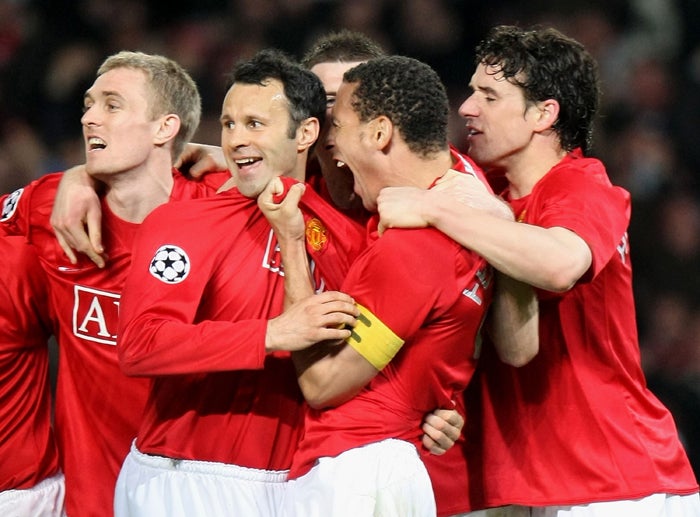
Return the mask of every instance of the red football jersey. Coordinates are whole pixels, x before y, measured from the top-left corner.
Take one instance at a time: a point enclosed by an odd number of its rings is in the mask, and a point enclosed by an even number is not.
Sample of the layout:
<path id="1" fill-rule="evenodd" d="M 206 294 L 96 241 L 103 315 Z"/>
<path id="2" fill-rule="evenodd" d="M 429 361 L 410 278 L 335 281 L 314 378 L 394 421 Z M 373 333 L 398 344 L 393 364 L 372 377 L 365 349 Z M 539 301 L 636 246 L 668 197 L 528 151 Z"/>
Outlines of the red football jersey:
<path id="1" fill-rule="evenodd" d="M 485 346 L 481 373 L 483 414 L 470 417 L 477 434 L 466 439 L 473 446 L 474 469 L 484 469 L 484 492 L 475 494 L 475 508 L 513 503 L 534 506 L 582 504 L 597 501 L 636 499 L 655 493 L 690 494 L 699 489 L 669 412 L 646 387 L 638 348 L 627 231 L 630 214 L 629 193 L 611 185 L 601 162 L 575 152 L 568 155 L 536 184 L 529 196 L 510 201 L 519 221 L 544 227 L 564 227 L 578 234 L 591 248 L 592 264 L 588 273 L 568 292 L 560 294 L 540 291 L 540 347 L 538 355 L 527 365 L 517 369 L 504 364 Z"/>
<path id="2" fill-rule="evenodd" d="M 32 248 L 25 243 L 23 237 L 9 237 L 2 235 L 0 239 L 0 254 L 3 258 L 3 267 L 0 273 L 0 459 L 0 491 L 29 488 L 58 471 L 58 454 L 51 425 L 51 398 L 48 369 L 48 340 L 51 334 L 51 323 L 49 318 L 45 277 Z"/>
<path id="3" fill-rule="evenodd" d="M 474 370 L 478 334 L 492 294 L 492 272 L 484 260 L 434 229 L 387 230 L 381 238 L 377 238 L 375 216 L 368 226 L 369 246 L 353 264 L 341 289 L 367 308 L 406 342 L 388 365 L 356 396 L 339 406 L 323 410 L 308 410 L 303 437 L 289 477 L 298 477 L 309 470 L 318 457 L 335 456 L 349 449 L 389 438 L 403 439 L 421 448 L 421 424 L 425 414 L 439 407 L 451 407 L 468 383 Z"/>
<path id="4" fill-rule="evenodd" d="M 109 256 L 106 267 L 101 270 L 83 255 L 78 257 L 78 264 L 72 265 L 59 246 L 49 220 L 57 187 L 62 174 L 49 174 L 5 198 L 2 221 L 6 231 L 26 235 L 35 246 L 48 279 L 50 307 L 56 313 L 59 360 L 55 409 L 55 427 L 66 484 L 66 510 L 70 516 L 103 516 L 111 514 L 114 487 L 118 473 L 140 424 L 149 386 L 148 379 L 126 377 L 119 367 L 116 349 L 120 297 L 127 271 L 131 263 L 131 245 L 140 225 L 127 222 L 115 216 L 103 200 L 103 242 Z M 214 184 L 187 180 L 173 169 L 174 185 L 170 200 L 205 197 L 214 194 Z"/>
<path id="5" fill-rule="evenodd" d="M 211 461 L 262 469 L 287 470 L 303 429 L 303 399 L 298 387 L 294 367 L 288 353 L 265 354 L 265 336 L 268 319 L 282 312 L 284 286 L 279 251 L 272 230 L 255 202 L 233 189 L 206 200 L 176 203 L 157 208 L 146 220 L 134 248 L 133 267 L 125 287 L 118 349 L 123 368 L 128 374 L 153 377 L 152 388 L 136 444 L 141 452 L 175 458 Z M 362 229 L 326 205 L 309 187 L 301 200 L 307 223 L 307 240 L 316 270 L 328 288 L 338 288 L 344 261 L 352 261 L 362 243 Z"/>

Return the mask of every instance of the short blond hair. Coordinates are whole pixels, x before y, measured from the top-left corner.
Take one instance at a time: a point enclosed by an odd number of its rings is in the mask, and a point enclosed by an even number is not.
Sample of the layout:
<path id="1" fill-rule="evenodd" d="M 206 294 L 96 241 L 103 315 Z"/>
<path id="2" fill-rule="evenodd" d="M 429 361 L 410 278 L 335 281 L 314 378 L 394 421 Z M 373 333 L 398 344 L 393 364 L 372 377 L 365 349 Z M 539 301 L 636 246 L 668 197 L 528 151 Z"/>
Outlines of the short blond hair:
<path id="1" fill-rule="evenodd" d="M 131 51 L 121 51 L 108 57 L 98 69 L 97 76 L 118 68 L 126 68 L 140 70 L 146 74 L 151 90 L 150 114 L 154 118 L 167 114 L 174 114 L 179 117 L 181 124 L 180 129 L 173 142 L 173 160 L 177 159 L 182 152 L 186 143 L 191 140 L 200 123 L 201 115 L 201 98 L 196 83 L 188 73 L 176 62 L 163 56 Z"/>

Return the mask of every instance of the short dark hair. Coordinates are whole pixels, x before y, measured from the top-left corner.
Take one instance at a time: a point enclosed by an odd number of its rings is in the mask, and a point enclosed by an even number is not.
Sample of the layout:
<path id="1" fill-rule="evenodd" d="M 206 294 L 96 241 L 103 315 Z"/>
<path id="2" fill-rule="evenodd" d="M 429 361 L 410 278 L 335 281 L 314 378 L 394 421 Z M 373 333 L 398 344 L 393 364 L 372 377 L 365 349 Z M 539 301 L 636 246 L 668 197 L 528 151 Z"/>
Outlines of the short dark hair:
<path id="1" fill-rule="evenodd" d="M 412 58 L 401 56 L 388 56 L 372 59 L 349 70 L 344 75 L 343 81 L 357 84 L 352 101 L 352 106 L 361 121 L 365 122 L 382 115 L 387 116 L 398 129 L 411 151 L 426 156 L 447 148 L 447 138 L 449 103 L 445 88 L 437 73 L 427 64 Z"/>
<path id="2" fill-rule="evenodd" d="M 318 39 L 305 53 L 301 61 L 302 65 L 309 69 L 319 63 L 336 62 L 359 62 L 386 55 L 385 51 L 379 44 L 363 33 L 345 29 L 336 32 L 332 32 Z"/>
<path id="3" fill-rule="evenodd" d="M 552 28 L 539 28 L 525 29 L 506 25 L 494 27 L 477 47 L 475 57 L 476 65 L 482 64 L 495 67 L 509 82 L 523 89 L 526 100 L 532 103 L 554 98 L 561 105 L 558 119 L 553 127 L 559 136 L 562 148 L 568 152 L 580 146 L 586 154 L 592 149 L 593 127 L 599 104 L 601 92 L 597 64 L 581 43 Z"/>
<path id="4" fill-rule="evenodd" d="M 238 62 L 230 76 L 228 87 L 236 83 L 265 85 L 271 80 L 277 80 L 282 83 L 285 95 L 289 102 L 290 122 L 289 137 L 293 138 L 296 130 L 302 121 L 311 117 L 317 118 L 320 124 L 324 124 L 326 111 L 326 95 L 322 84 L 318 77 L 297 63 L 283 51 L 275 49 L 265 49 L 260 51 L 251 58 Z"/>

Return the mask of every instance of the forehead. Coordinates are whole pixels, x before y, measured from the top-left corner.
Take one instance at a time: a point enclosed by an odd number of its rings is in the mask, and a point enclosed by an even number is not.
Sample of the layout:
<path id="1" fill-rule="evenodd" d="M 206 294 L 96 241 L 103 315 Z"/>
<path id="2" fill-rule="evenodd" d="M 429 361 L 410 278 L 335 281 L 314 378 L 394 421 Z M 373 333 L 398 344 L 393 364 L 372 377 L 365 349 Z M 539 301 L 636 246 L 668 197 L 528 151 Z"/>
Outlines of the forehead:
<path id="1" fill-rule="evenodd" d="M 477 67 L 471 79 L 471 86 L 475 89 L 480 89 L 489 90 L 503 94 L 515 94 L 522 89 L 506 79 L 498 65 L 487 65 L 480 63 Z"/>
<path id="2" fill-rule="evenodd" d="M 321 81 L 326 92 L 335 93 L 342 82 L 343 74 L 348 70 L 361 63 L 363 61 L 347 62 L 341 62 L 336 61 L 330 62 L 319 63 L 313 66 L 311 70 Z"/>
<path id="3" fill-rule="evenodd" d="M 338 89 L 337 93 L 336 102 L 333 108 L 333 113 L 335 117 L 340 113 L 346 116 L 351 112 L 354 113 L 354 110 L 351 104 L 353 95 L 357 87 L 357 84 L 353 83 L 342 82 Z"/>
<path id="4" fill-rule="evenodd" d="M 282 84 L 278 79 L 267 80 L 264 85 L 238 83 L 234 83 L 228 91 L 223 102 L 222 114 L 230 116 L 244 114 L 266 113 L 271 114 L 281 113 L 285 115 L 289 115 L 289 104 Z"/>
<path id="5" fill-rule="evenodd" d="M 145 72 L 139 69 L 127 68 L 117 68 L 108 71 L 99 76 L 85 94 L 94 98 L 101 95 L 119 95 L 125 98 L 136 97 L 141 97 L 145 98 L 147 91 L 146 86 L 147 78 Z"/>

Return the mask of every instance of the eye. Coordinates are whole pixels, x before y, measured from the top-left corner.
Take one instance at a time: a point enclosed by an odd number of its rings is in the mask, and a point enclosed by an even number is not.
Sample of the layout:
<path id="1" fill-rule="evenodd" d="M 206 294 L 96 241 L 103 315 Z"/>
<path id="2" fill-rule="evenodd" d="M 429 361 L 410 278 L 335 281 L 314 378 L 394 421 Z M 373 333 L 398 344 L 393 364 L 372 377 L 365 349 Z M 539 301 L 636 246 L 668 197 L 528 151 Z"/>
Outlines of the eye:
<path id="1" fill-rule="evenodd" d="M 234 128 L 234 124 L 233 121 L 227 120 L 223 121 L 222 122 L 222 126 L 224 129 L 231 130 Z"/>
<path id="2" fill-rule="evenodd" d="M 262 127 L 263 125 L 260 121 L 253 119 L 248 122 L 248 126 L 251 128 L 256 129 Z"/>
<path id="3" fill-rule="evenodd" d="M 331 108 L 335 105 L 336 99 L 336 97 L 332 95 L 328 95 L 326 98 L 326 106 L 327 108 Z"/>

